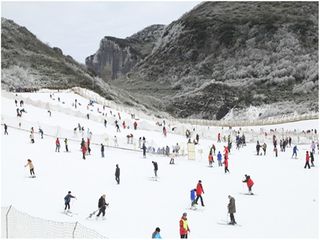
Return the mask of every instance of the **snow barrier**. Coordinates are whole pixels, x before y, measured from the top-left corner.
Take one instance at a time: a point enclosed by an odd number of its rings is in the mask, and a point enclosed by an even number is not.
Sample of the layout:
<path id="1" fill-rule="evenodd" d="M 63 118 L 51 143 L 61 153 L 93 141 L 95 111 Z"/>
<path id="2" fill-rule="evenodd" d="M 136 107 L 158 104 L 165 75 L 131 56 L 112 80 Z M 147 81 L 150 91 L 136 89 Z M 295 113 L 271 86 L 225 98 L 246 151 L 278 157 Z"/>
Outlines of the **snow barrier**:
<path id="1" fill-rule="evenodd" d="M 95 231 L 84 226 L 78 222 L 61 222 L 44 219 L 32 216 L 26 213 L 20 211 L 11 206 L 9 207 L 1 207 L 1 238 L 108 238 Z"/>

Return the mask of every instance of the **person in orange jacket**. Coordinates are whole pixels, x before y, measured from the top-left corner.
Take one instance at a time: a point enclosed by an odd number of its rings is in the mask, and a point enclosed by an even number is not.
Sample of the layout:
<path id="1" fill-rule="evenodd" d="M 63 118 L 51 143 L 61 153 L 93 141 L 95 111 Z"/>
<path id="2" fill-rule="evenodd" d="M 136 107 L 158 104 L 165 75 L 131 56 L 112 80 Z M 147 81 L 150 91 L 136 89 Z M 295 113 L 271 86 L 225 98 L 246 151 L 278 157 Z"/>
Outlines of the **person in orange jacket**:
<path id="1" fill-rule="evenodd" d="M 214 163 L 212 152 L 210 151 L 208 158 L 209 163 L 209 167 L 212 167 L 213 161 Z"/>
<path id="2" fill-rule="evenodd" d="M 181 239 L 186 238 L 188 238 L 188 232 L 190 232 L 190 229 L 188 225 L 187 217 L 187 213 L 183 213 L 183 214 L 179 222 L 180 230 L 180 237 Z"/>

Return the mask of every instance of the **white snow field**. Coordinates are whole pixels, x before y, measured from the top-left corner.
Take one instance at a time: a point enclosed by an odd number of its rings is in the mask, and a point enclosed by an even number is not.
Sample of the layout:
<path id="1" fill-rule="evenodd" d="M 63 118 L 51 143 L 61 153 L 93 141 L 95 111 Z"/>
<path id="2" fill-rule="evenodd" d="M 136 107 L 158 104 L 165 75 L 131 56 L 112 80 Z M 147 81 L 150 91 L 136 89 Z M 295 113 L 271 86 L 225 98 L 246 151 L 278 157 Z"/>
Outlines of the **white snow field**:
<path id="1" fill-rule="evenodd" d="M 3 135 L 3 124 L 1 130 L 1 206 L 6 207 L 11 205 L 16 209 L 38 218 L 63 222 L 77 222 L 109 238 L 149 238 L 156 227 L 160 227 L 162 238 L 179 238 L 179 220 L 184 212 L 188 212 L 188 220 L 191 231 L 188 238 L 319 238 L 319 151 L 315 155 L 315 167 L 304 169 L 305 151 L 310 150 L 311 140 L 318 141 L 318 136 L 313 133 L 300 134 L 303 130 L 318 129 L 319 120 L 312 120 L 272 126 L 263 126 L 242 128 L 250 144 L 236 151 L 234 134 L 232 137 L 233 145 L 229 159 L 229 173 L 225 175 L 223 167 L 218 167 L 216 159 L 212 168 L 208 167 L 207 155 L 213 142 L 221 153 L 226 143 L 217 143 L 217 133 L 227 134 L 233 131 L 225 128 L 193 126 L 200 137 L 200 144 L 196 146 L 196 160 L 188 160 L 184 131 L 187 127 L 193 132 L 190 125 L 181 126 L 175 122 L 176 132 L 171 131 L 171 125 L 167 138 L 162 135 L 162 128 L 150 119 L 138 119 L 138 130 L 133 130 L 133 120 L 128 112 L 120 114 L 130 128 L 124 130 L 119 120 L 121 132 L 117 134 L 113 122 L 117 117 L 117 111 L 113 111 L 116 117 L 110 116 L 110 108 L 103 110 L 101 105 L 95 104 L 87 110 L 89 100 L 68 91 L 54 92 L 53 101 L 48 92 L 38 93 L 18 93 L 18 97 L 3 92 L 1 99 L 1 122 L 8 125 L 8 135 Z M 168 156 L 147 153 L 147 157 L 143 158 L 137 139 L 143 136 L 147 137 L 147 146 L 162 147 L 167 145 L 171 148 L 178 142 L 185 154 L 175 158 L 175 165 L 170 165 Z M 292 136 L 293 144 L 298 144 L 298 159 L 291 159 L 292 147 L 283 152 L 276 158 L 273 152 L 270 129 L 279 129 L 278 144 L 281 136 Z M 73 130 L 79 122 L 85 129 L 85 139 L 88 127 L 92 133 L 92 152 L 83 161 L 80 149 L 81 132 L 74 134 Z M 199 200 L 198 210 L 190 210 L 190 190 L 196 187 L 198 180 L 202 180 L 204 191 L 203 197 L 206 206 L 202 208 Z M 98 200 L 102 194 L 106 194 L 106 199 L 110 204 L 106 211 L 106 220 L 86 219 L 91 212 L 97 209 Z M 238 226 L 222 225 L 218 222 L 229 220 L 227 213 L 228 195 L 232 195 L 236 202 L 236 212 L 235 216 Z M 25 103 L 25 111 L 21 118 L 17 117 L 14 99 L 20 99 L 27 96 L 45 108 Z M 71 210 L 76 214 L 72 217 L 62 214 L 64 207 L 64 197 L 70 189 L 77 199 L 71 199 Z M 255 143 L 257 139 L 268 144 L 266 156 L 256 156 Z M 246 183 L 242 183 L 245 174 L 249 174 L 255 183 L 253 187 L 254 196 L 244 195 L 247 191 Z M 29 169 L 24 167 L 30 157 L 35 167 L 36 178 L 29 178 Z M 120 185 L 117 185 L 114 176 L 116 163 L 121 168 Z M 152 161 L 158 161 L 158 182 L 151 179 L 154 175 Z M 49 104 L 60 106 L 64 111 L 51 110 L 52 116 L 47 113 Z M 104 127 L 101 115 L 96 108 L 107 114 L 108 126 Z M 35 143 L 31 144 L 29 137 L 31 125 L 35 130 Z M 60 137 L 61 147 L 60 152 L 55 152 L 55 137 Z M 88 112 L 93 116 L 101 117 L 100 122 L 82 117 Z M 63 140 L 66 136 L 69 140 L 69 148 L 72 152 L 65 152 Z M 105 158 L 101 158 L 100 147 L 101 142 L 106 143 Z M 134 144 L 127 144 L 126 137 L 131 132 L 134 136 Z M 119 148 L 114 148 L 113 138 L 116 134 L 119 140 Z M 75 98 L 82 104 L 76 110 L 72 105 Z M 45 136 L 41 139 L 38 131 L 39 125 L 44 130 Z"/>

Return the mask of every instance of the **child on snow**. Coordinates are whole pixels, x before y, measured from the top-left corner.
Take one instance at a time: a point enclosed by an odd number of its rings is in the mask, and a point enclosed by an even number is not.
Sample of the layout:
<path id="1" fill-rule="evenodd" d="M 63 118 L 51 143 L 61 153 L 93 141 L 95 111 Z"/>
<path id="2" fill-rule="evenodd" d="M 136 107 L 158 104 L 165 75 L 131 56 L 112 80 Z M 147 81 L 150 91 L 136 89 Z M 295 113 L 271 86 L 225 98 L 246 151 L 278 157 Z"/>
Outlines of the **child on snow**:
<path id="1" fill-rule="evenodd" d="M 193 206 L 194 208 L 196 196 L 196 189 L 192 189 L 190 192 L 191 205 L 191 209 Z"/>
<path id="2" fill-rule="evenodd" d="M 28 158 L 27 163 L 24 167 L 25 167 L 29 166 L 30 170 L 30 173 L 31 177 L 35 177 L 34 168 L 34 166 L 31 160 L 29 159 Z"/>

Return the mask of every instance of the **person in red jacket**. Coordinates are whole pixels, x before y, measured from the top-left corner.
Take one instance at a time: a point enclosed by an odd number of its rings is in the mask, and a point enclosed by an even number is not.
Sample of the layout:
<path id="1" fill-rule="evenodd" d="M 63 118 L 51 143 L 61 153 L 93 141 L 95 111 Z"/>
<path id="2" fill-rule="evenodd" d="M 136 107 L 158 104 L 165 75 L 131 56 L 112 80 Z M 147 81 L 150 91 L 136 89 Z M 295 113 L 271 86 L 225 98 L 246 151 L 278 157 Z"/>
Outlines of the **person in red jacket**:
<path id="1" fill-rule="evenodd" d="M 228 156 L 226 155 L 224 155 L 225 158 L 223 163 L 225 166 L 225 173 L 229 172 L 228 165 Z"/>
<path id="2" fill-rule="evenodd" d="M 253 195 L 252 190 L 251 192 L 252 188 L 252 185 L 253 187 L 254 183 L 250 177 L 249 175 L 245 175 L 245 180 L 241 181 L 244 182 L 246 182 L 248 187 L 249 193 L 249 194 Z"/>
<path id="3" fill-rule="evenodd" d="M 195 204 L 197 204 L 199 197 L 201 201 L 201 205 L 204 207 L 205 206 L 203 202 L 202 193 L 204 193 L 201 180 L 199 180 L 196 188 L 196 194 L 197 196 L 195 200 Z"/>
<path id="4" fill-rule="evenodd" d="M 179 222 L 180 230 L 180 235 L 181 239 L 186 238 L 188 238 L 188 232 L 190 232 L 190 230 L 188 224 L 187 217 L 187 213 L 183 213 L 183 214 Z"/>
<path id="5" fill-rule="evenodd" d="M 224 149 L 224 154 L 226 158 L 228 158 L 229 150 L 227 146 L 225 146 Z"/>
<path id="6" fill-rule="evenodd" d="M 81 148 L 83 156 L 84 161 L 86 158 L 85 159 L 86 151 L 87 151 L 86 144 L 83 144 L 83 146 Z"/>
<path id="7" fill-rule="evenodd" d="M 58 152 L 56 151 L 60 152 L 60 143 L 59 138 L 57 138 L 55 144 L 56 142 L 56 147 L 55 152 Z"/>
<path id="8" fill-rule="evenodd" d="M 210 151 L 208 158 L 209 163 L 209 167 L 212 167 L 213 161 L 214 163 L 212 152 Z"/>
<path id="9" fill-rule="evenodd" d="M 306 162 L 304 167 L 305 169 L 308 165 L 309 170 L 311 168 L 309 162 L 310 158 L 309 153 L 310 152 L 306 151 Z"/>

